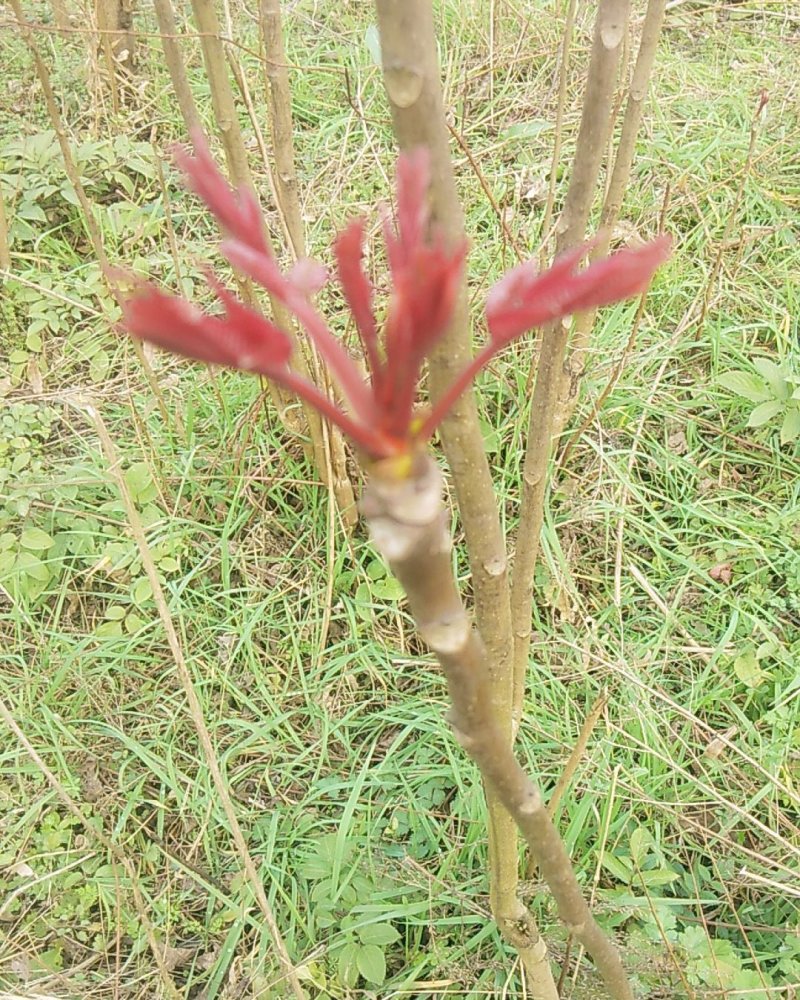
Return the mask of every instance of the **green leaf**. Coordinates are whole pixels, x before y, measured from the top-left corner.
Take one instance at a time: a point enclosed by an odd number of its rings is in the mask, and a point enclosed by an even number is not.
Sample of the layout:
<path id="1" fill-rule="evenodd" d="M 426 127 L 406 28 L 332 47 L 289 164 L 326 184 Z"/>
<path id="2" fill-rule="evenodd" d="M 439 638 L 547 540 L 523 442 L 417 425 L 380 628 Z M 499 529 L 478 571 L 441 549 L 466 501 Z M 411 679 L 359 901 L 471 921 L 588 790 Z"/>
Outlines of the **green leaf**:
<path id="1" fill-rule="evenodd" d="M 126 617 L 124 621 L 124 625 L 125 631 L 129 634 L 133 634 L 139 631 L 148 624 L 148 620 L 140 616 L 134 612 L 130 612 Z"/>
<path id="2" fill-rule="evenodd" d="M 660 868 L 652 870 L 648 870 L 641 872 L 641 879 L 644 884 L 649 887 L 669 884 L 679 877 L 677 873 L 668 868 Z"/>
<path id="3" fill-rule="evenodd" d="M 796 440 L 800 435 L 800 405 L 787 408 L 781 428 L 780 435 L 780 440 L 782 444 L 790 443 Z"/>
<path id="4" fill-rule="evenodd" d="M 364 945 L 386 946 L 394 943 L 399 940 L 401 935 L 391 924 L 385 923 L 374 923 L 359 928 L 357 932 L 359 938 Z"/>
<path id="5" fill-rule="evenodd" d="M 90 359 L 89 373 L 90 378 L 93 383 L 98 383 L 104 380 L 110 368 L 111 360 L 107 352 L 101 349 L 95 352 Z"/>
<path id="6" fill-rule="evenodd" d="M 387 577 L 387 578 L 374 582 L 372 586 L 372 593 L 375 599 L 386 601 L 397 602 L 404 596 L 404 591 L 400 583 L 393 577 Z"/>
<path id="7" fill-rule="evenodd" d="M 15 456 L 11 464 L 11 471 L 13 475 L 16 475 L 29 465 L 31 458 L 31 454 L 28 452 L 23 452 Z"/>
<path id="8" fill-rule="evenodd" d="M 640 866 L 654 845 L 654 840 L 651 834 L 643 827 L 638 827 L 632 834 L 630 840 L 630 849 L 631 857 L 636 864 Z"/>
<path id="9" fill-rule="evenodd" d="M 116 638 L 122 636 L 122 623 L 117 620 L 103 621 L 95 628 L 94 633 L 97 638 Z"/>
<path id="10" fill-rule="evenodd" d="M 484 442 L 484 449 L 487 454 L 494 454 L 500 451 L 500 441 L 498 433 L 491 423 L 482 418 L 479 418 L 481 432 Z"/>
<path id="11" fill-rule="evenodd" d="M 382 65 L 382 59 L 379 34 L 376 25 L 370 25 L 366 30 L 364 37 L 364 44 L 374 64 L 380 68 Z"/>
<path id="12" fill-rule="evenodd" d="M 767 988 L 773 985 L 771 978 L 763 970 L 757 971 L 753 969 L 739 969 L 734 975 L 731 984 L 733 989 L 741 992 L 742 1000 L 770 1000 L 775 994 Z"/>
<path id="13" fill-rule="evenodd" d="M 15 565 L 15 569 L 18 574 L 27 576 L 39 582 L 44 583 L 48 582 L 51 575 L 50 570 L 47 565 L 31 552 L 22 550 L 18 553 Z"/>
<path id="14" fill-rule="evenodd" d="M 758 688 L 770 675 L 760 667 L 756 652 L 752 646 L 748 646 L 734 661 L 733 666 L 734 672 L 740 681 L 750 688 Z"/>
<path id="15" fill-rule="evenodd" d="M 131 465 L 124 473 L 124 477 L 127 487 L 134 499 L 139 500 L 140 496 L 148 490 L 152 484 L 152 479 L 149 466 L 144 462 L 138 462 Z"/>
<path id="16" fill-rule="evenodd" d="M 147 577 L 142 577 L 135 581 L 131 588 L 131 599 L 135 604 L 140 605 L 149 600 L 152 596 L 152 587 Z"/>
<path id="17" fill-rule="evenodd" d="M 743 371 L 732 371 L 721 374 L 717 380 L 718 384 L 740 396 L 753 402 L 762 402 L 771 398 L 770 393 L 766 391 L 763 380 L 757 376 Z"/>
<path id="18" fill-rule="evenodd" d="M 383 950 L 376 945 L 369 944 L 358 948 L 357 955 L 357 966 L 362 976 L 368 981 L 379 986 L 384 982 L 386 975 L 386 962 Z"/>
<path id="19" fill-rule="evenodd" d="M 690 926 L 684 929 L 679 935 L 679 942 L 683 949 L 690 955 L 703 954 L 707 954 L 709 949 L 709 940 L 708 936 L 701 928 Z"/>
<path id="20" fill-rule="evenodd" d="M 53 545 L 53 540 L 51 536 L 39 528 L 34 527 L 23 530 L 20 539 L 20 543 L 23 548 L 33 551 L 42 551 L 48 549 Z"/>
<path id="21" fill-rule="evenodd" d="M 28 350 L 35 352 L 41 351 L 42 347 L 42 339 L 39 333 L 33 331 L 29 331 L 26 337 L 26 346 Z"/>
<path id="22" fill-rule="evenodd" d="M 317 854 L 312 854 L 301 861 L 297 870 L 304 878 L 312 880 L 314 879 L 325 878 L 330 874 L 331 868 L 330 862 Z"/>
<path id="23" fill-rule="evenodd" d="M 318 903 L 335 902 L 336 888 L 331 878 L 324 878 L 314 886 L 311 895 L 312 901 Z M 316 876 L 308 875 L 308 868 L 301 866 L 300 872 L 307 878 Z M 330 873 L 328 868 L 326 874 Z"/>
<path id="24" fill-rule="evenodd" d="M 42 207 L 37 204 L 26 202 L 22 202 L 16 210 L 16 215 L 21 218 L 31 221 L 43 223 L 47 223 L 47 217 Z"/>
<path id="25" fill-rule="evenodd" d="M 766 381 L 772 390 L 775 397 L 782 400 L 789 398 L 790 392 L 790 386 L 785 372 L 773 361 L 764 357 L 754 357 L 752 361 L 753 366 L 756 370 Z"/>
<path id="26" fill-rule="evenodd" d="M 345 884 L 339 889 L 337 901 L 341 907 L 352 907 L 357 901 L 357 895 L 351 884 Z"/>
<path id="27" fill-rule="evenodd" d="M 552 124 L 545 119 L 534 119 L 527 122 L 519 122 L 514 124 L 503 130 L 500 136 L 504 139 L 526 139 L 535 138 L 543 132 L 552 128 Z"/>
<path id="28" fill-rule="evenodd" d="M 356 942 L 350 942 L 343 947 L 339 955 L 337 966 L 337 973 L 339 981 L 344 985 L 351 988 L 355 986 L 359 975 L 358 955 L 361 948 Z"/>
<path id="29" fill-rule="evenodd" d="M 366 582 L 361 582 L 356 589 L 355 596 L 355 601 L 356 611 L 360 619 L 368 622 L 372 621 L 373 616 L 371 607 L 372 599 L 370 588 Z"/>
<path id="30" fill-rule="evenodd" d="M 81 207 L 79 199 L 71 185 L 67 182 L 65 182 L 60 189 L 61 196 L 69 203 L 78 208 Z"/>
<path id="31" fill-rule="evenodd" d="M 709 939 L 709 947 L 705 955 L 701 953 L 689 963 L 689 967 L 706 986 L 729 988 L 733 986 L 735 977 L 741 969 L 741 960 L 730 941 L 723 939 Z"/>
<path id="32" fill-rule="evenodd" d="M 386 566 L 382 559 L 377 558 L 370 560 L 366 567 L 366 573 L 370 580 L 376 581 L 384 578 L 387 574 Z"/>
<path id="33" fill-rule="evenodd" d="M 625 857 L 619 857 L 604 852 L 602 860 L 602 865 L 617 878 L 626 884 L 630 884 L 633 870 L 629 858 Z"/>
<path id="34" fill-rule="evenodd" d="M 112 605 L 107 608 L 105 612 L 105 618 L 110 621 L 120 621 L 125 617 L 126 611 L 125 607 L 118 605 Z"/>
<path id="35" fill-rule="evenodd" d="M 773 399 L 756 406 L 750 415 L 747 426 L 756 428 L 765 424 L 779 413 L 784 406 L 781 401 Z"/>

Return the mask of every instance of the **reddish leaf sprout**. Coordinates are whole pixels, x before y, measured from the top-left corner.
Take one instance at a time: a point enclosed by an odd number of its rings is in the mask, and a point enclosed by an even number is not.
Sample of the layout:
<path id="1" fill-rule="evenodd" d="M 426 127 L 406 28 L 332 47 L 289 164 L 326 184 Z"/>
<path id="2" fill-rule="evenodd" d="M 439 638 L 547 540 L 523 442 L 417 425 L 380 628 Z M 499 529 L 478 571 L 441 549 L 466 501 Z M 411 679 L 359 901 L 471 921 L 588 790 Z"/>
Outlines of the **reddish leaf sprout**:
<path id="1" fill-rule="evenodd" d="M 232 191 L 215 164 L 202 134 L 193 132 L 194 156 L 181 148 L 175 156 L 193 191 L 200 196 L 219 223 L 225 237 L 220 250 L 234 268 L 262 286 L 294 316 L 314 344 L 346 400 L 346 409 L 289 368 L 293 345 L 287 333 L 224 287 L 211 273 L 207 278 L 224 311 L 210 316 L 182 298 L 164 292 L 143 282 L 124 306 L 123 326 L 131 335 L 189 358 L 262 374 L 312 405 L 373 459 L 402 454 L 429 438 L 476 375 L 504 346 L 527 331 L 580 310 L 602 306 L 644 292 L 657 268 L 670 254 L 670 239 L 662 236 L 636 249 L 626 249 L 579 269 L 594 244 L 586 244 L 561 256 L 550 269 L 538 274 L 530 262 L 512 269 L 489 290 L 485 310 L 490 339 L 420 421 L 415 415 L 416 390 L 424 360 L 449 327 L 462 281 L 467 244 L 448 245 L 442 234 L 429 226 L 428 191 L 430 177 L 429 154 L 424 148 L 400 155 L 397 164 L 397 231 L 385 219 L 383 228 L 390 274 L 390 298 L 381 331 L 375 315 L 374 289 L 362 266 L 364 220 L 352 221 L 334 243 L 337 277 L 361 340 L 369 373 L 369 384 L 310 300 L 329 277 L 324 267 L 304 258 L 283 274 L 265 240 L 262 216 L 252 190 Z"/>

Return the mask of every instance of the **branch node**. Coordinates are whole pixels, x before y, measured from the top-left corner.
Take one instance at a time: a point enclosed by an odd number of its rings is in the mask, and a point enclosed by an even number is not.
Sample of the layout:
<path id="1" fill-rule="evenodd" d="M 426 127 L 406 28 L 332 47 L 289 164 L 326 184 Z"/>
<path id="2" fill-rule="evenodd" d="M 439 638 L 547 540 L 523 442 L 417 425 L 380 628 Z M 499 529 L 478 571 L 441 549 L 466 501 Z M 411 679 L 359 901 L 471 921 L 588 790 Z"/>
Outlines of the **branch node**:
<path id="1" fill-rule="evenodd" d="M 398 530 L 398 523 L 389 517 L 374 517 L 369 520 L 369 532 L 374 545 L 390 563 L 396 561 L 405 559 L 413 549 L 419 533 L 412 529 Z"/>
<path id="2" fill-rule="evenodd" d="M 500 577 L 506 571 L 507 565 L 507 561 L 504 556 L 500 555 L 484 562 L 483 567 L 486 573 L 491 577 Z"/>
<path id="3" fill-rule="evenodd" d="M 519 812 L 525 815 L 532 815 L 542 809 L 543 805 L 540 794 L 535 790 L 531 790 L 527 795 L 525 799 L 519 806 Z"/>
<path id="4" fill-rule="evenodd" d="M 384 66 L 384 83 L 389 96 L 392 102 L 402 109 L 406 109 L 414 105 L 421 95 L 424 82 L 424 75 L 417 70 L 401 63 L 395 63 Z"/>
<path id="5" fill-rule="evenodd" d="M 471 631 L 470 621 L 466 613 L 460 611 L 451 617 L 443 618 L 427 623 L 419 623 L 419 629 L 420 635 L 436 654 L 450 656 L 457 654 L 466 644 L 469 640 Z"/>

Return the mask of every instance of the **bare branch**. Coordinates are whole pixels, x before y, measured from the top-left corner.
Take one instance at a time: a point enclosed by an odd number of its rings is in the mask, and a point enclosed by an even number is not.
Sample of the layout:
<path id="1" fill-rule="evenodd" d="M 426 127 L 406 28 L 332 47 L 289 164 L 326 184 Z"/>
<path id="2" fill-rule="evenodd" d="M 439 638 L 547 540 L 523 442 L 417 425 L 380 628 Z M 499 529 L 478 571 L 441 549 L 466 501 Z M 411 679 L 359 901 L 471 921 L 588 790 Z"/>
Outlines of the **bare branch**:
<path id="1" fill-rule="evenodd" d="M 649 0 L 635 66 L 629 89 L 620 137 L 602 210 L 600 238 L 592 254 L 592 260 L 607 254 L 629 180 L 635 153 L 635 148 L 664 19 L 666 0 Z M 561 432 L 571 417 L 577 402 L 579 385 L 585 363 L 585 358 L 597 310 L 591 310 L 577 317 L 572 342 L 571 355 L 567 364 L 557 412 L 555 434 Z"/>
<path id="2" fill-rule="evenodd" d="M 446 676 L 452 705 L 450 719 L 457 738 L 478 767 L 486 785 L 493 790 L 519 828 L 556 901 L 560 918 L 592 957 L 613 1000 L 632 1000 L 633 995 L 617 950 L 596 923 L 581 892 L 568 856 L 539 792 L 517 762 L 509 742 L 492 709 L 492 676 L 489 656 L 464 607 L 453 575 L 451 554 L 452 540 L 446 528 L 446 515 L 442 502 L 442 477 L 431 457 L 420 453 L 410 476 L 403 478 L 394 475 L 391 461 L 376 466 L 361 503 L 374 541 L 403 585 L 420 634 L 434 652 Z"/>
<path id="3" fill-rule="evenodd" d="M 532 402 L 524 466 L 519 527 L 516 540 L 511 598 L 511 612 L 514 631 L 513 682 L 514 725 L 519 725 L 530 646 L 533 581 L 543 519 L 545 489 L 554 422 L 569 331 L 568 323 L 558 322 L 544 329 Z M 594 195 L 603 153 L 618 63 L 627 26 L 629 0 L 600 0 L 572 175 L 561 216 L 556 226 L 556 253 L 560 254 L 583 239 Z"/>

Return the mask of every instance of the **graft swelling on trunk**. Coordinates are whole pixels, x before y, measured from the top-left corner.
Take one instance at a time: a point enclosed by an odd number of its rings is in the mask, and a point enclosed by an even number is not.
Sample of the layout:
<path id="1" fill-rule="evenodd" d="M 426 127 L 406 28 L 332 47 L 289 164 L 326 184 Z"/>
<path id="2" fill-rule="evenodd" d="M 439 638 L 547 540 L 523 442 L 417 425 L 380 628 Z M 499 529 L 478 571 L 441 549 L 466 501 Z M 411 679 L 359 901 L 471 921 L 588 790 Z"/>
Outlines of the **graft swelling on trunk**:
<path id="1" fill-rule="evenodd" d="M 420 634 L 434 652 L 446 676 L 452 706 L 449 718 L 458 740 L 477 765 L 487 787 L 495 793 L 523 835 L 556 902 L 560 917 L 593 959 L 613 1000 L 632 1000 L 633 995 L 616 948 L 597 925 L 581 893 L 563 843 L 549 817 L 540 794 L 517 761 L 492 708 L 491 681 L 486 650 L 462 602 L 453 573 L 451 555 L 452 541 L 447 529 L 440 471 L 429 455 L 416 454 L 411 475 L 400 475 L 393 460 L 375 465 L 361 504 L 373 539 L 404 588 Z"/>

